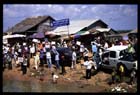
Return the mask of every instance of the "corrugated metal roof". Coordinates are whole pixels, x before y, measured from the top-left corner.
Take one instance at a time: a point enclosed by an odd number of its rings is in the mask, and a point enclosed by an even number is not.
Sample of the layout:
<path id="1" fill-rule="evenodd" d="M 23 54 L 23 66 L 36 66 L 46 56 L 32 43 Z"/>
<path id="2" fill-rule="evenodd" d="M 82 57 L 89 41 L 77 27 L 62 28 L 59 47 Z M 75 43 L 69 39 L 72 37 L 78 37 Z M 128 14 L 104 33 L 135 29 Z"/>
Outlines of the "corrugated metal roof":
<path id="1" fill-rule="evenodd" d="M 92 24 L 98 21 L 100 19 L 90 19 L 88 20 L 78 20 L 70 21 L 70 25 L 68 26 L 62 26 L 57 28 L 52 32 L 60 33 L 61 35 L 66 34 L 68 34 L 68 30 L 69 32 L 69 34 L 75 34 L 77 32 L 78 32 L 84 28 L 87 27 Z"/>

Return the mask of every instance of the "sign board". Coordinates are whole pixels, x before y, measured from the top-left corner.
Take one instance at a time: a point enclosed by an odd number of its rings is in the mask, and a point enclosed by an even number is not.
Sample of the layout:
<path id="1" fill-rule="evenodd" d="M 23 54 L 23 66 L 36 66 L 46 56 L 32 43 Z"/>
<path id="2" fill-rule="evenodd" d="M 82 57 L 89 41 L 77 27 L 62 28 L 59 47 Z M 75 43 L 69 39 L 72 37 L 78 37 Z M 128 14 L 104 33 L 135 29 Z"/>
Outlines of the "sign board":
<path id="1" fill-rule="evenodd" d="M 62 26 L 69 25 L 69 19 L 63 19 L 61 20 L 57 20 L 52 22 L 52 25 L 53 27 L 57 27 Z"/>

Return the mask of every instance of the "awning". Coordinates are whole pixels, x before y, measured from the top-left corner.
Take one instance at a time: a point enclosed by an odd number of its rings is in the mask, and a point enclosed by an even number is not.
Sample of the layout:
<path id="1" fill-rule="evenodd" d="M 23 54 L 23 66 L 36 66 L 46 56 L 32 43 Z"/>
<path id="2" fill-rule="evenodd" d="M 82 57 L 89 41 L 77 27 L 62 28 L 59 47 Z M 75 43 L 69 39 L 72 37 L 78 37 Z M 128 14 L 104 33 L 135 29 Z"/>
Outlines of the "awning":
<path id="1" fill-rule="evenodd" d="M 19 38 L 26 37 L 26 35 L 16 34 L 12 35 L 7 35 L 3 36 L 3 39 L 14 38 Z"/>
<path id="2" fill-rule="evenodd" d="M 37 33 L 32 34 L 34 35 L 29 36 L 29 38 L 39 38 L 40 39 L 45 37 L 43 32 L 39 32 Z"/>
<path id="3" fill-rule="evenodd" d="M 108 32 L 112 29 L 110 28 L 99 28 L 95 30 L 98 30 L 96 31 L 103 32 Z"/>

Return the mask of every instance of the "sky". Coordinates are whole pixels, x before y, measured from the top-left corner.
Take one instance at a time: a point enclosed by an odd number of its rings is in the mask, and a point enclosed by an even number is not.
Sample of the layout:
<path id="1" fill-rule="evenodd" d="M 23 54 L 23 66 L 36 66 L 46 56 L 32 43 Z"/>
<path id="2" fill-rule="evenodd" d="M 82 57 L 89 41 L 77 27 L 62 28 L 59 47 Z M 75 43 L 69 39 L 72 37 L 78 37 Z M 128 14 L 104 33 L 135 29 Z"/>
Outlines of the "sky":
<path id="1" fill-rule="evenodd" d="M 4 4 L 3 7 L 3 31 L 5 32 L 7 29 L 12 27 L 23 20 L 29 17 L 41 16 L 48 15 L 52 17 L 57 20 L 68 18 L 71 20 L 75 20 L 90 19 L 100 19 L 108 25 L 109 25 L 108 27 L 113 29 L 116 30 L 132 30 L 137 28 L 138 20 L 138 5 L 136 4 L 96 4 Z"/>

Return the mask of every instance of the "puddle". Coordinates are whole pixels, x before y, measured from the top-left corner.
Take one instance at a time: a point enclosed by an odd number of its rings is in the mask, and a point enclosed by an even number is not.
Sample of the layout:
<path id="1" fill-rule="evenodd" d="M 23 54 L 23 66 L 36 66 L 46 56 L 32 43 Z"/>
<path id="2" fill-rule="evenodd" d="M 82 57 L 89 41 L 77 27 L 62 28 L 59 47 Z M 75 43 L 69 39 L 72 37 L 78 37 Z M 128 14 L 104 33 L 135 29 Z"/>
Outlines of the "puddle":
<path id="1" fill-rule="evenodd" d="M 45 82 L 31 81 L 25 81 L 9 80 L 3 80 L 3 92 L 90 92 L 93 90 L 90 90 L 94 87 L 89 86 L 84 86 L 86 87 L 82 86 L 84 87 L 79 87 L 77 83 L 73 84 L 54 84 L 50 81 L 46 83 Z M 82 89 L 83 88 L 85 89 Z"/>

